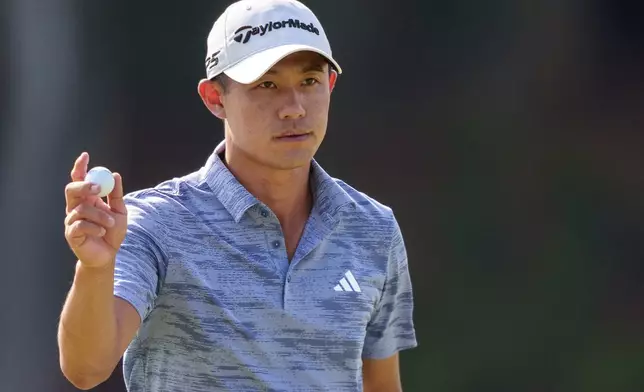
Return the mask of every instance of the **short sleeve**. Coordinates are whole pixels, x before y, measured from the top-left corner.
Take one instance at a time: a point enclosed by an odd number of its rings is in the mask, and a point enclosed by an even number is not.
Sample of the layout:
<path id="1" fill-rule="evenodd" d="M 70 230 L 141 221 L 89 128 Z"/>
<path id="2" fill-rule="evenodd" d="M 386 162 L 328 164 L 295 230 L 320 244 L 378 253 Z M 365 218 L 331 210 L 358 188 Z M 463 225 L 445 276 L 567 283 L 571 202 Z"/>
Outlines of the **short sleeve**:
<path id="1" fill-rule="evenodd" d="M 116 256 L 114 287 L 114 295 L 127 301 L 136 309 L 143 322 L 153 307 L 158 291 L 158 285 L 165 259 L 164 254 L 160 245 L 162 233 L 158 229 L 159 225 L 152 207 L 145 197 L 139 194 L 136 196 L 126 195 L 124 199 L 128 210 L 128 226 L 126 236 Z"/>
<path id="2" fill-rule="evenodd" d="M 398 224 L 394 218 L 393 231 L 388 256 L 388 270 L 381 300 L 369 324 L 368 324 L 362 357 L 376 359 L 386 358 L 402 350 L 416 347 L 417 343 L 413 318 L 413 294 L 405 244 Z"/>

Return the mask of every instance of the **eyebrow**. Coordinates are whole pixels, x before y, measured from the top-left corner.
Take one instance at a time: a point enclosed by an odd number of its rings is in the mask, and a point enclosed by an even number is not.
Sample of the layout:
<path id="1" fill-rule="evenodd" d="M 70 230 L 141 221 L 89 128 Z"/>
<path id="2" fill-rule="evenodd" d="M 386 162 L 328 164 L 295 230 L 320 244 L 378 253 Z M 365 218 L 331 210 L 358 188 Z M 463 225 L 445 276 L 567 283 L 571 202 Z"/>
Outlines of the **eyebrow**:
<path id="1" fill-rule="evenodd" d="M 305 73 L 313 71 L 320 72 L 324 72 L 323 65 L 319 63 L 315 63 L 311 64 L 307 65 L 309 66 L 303 67 L 302 72 Z"/>
<path id="2" fill-rule="evenodd" d="M 319 63 L 313 63 L 309 64 L 305 65 L 307 66 L 302 67 L 301 71 L 302 73 L 315 72 L 324 72 L 323 64 Z M 267 74 L 274 75 L 279 73 L 272 69 L 270 69 L 265 73 Z"/>

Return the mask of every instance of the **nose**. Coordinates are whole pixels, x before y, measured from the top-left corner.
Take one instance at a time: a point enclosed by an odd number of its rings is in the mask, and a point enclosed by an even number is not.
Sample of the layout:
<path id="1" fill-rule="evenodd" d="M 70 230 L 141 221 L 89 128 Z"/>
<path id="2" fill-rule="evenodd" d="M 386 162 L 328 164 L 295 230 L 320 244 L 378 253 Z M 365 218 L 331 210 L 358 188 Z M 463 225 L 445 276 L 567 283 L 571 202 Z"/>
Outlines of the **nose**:
<path id="1" fill-rule="evenodd" d="M 303 98 L 301 94 L 296 89 L 292 89 L 283 92 L 283 103 L 279 110 L 279 115 L 280 119 L 285 120 L 289 120 L 301 118 L 306 115 L 306 111 L 303 104 Z"/>

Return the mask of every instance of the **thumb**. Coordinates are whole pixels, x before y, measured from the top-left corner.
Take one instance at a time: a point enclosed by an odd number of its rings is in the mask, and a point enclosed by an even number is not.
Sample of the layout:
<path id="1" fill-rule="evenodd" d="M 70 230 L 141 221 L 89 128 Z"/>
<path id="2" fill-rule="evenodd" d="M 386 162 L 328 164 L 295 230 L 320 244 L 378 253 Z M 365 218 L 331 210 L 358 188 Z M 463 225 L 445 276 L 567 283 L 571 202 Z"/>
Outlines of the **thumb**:
<path id="1" fill-rule="evenodd" d="M 125 215 L 127 211 L 123 197 L 124 196 L 123 191 L 122 176 L 118 173 L 113 173 L 113 175 L 115 182 L 114 188 L 111 193 L 107 197 L 108 204 L 112 211 Z"/>

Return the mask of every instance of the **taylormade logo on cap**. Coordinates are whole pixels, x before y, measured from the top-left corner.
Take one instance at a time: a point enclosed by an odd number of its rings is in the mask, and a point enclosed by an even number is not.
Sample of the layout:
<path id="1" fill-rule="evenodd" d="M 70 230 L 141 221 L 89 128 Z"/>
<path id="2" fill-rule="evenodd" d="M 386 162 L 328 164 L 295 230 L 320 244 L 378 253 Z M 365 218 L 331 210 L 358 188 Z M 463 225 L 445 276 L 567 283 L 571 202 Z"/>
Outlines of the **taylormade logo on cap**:
<path id="1" fill-rule="evenodd" d="M 309 51 L 317 53 L 325 57 L 339 73 L 343 72 L 332 56 L 330 45 L 320 22 L 310 9 L 297 0 L 241 0 L 230 5 L 216 21 L 208 37 L 205 64 L 207 78 L 211 79 L 222 73 L 240 83 L 248 84 L 256 80 L 283 58 L 298 51 Z"/>
<path id="2" fill-rule="evenodd" d="M 263 36 L 268 32 L 282 28 L 298 28 L 319 35 L 319 31 L 312 23 L 306 24 L 302 23 L 297 19 L 289 19 L 282 21 L 272 21 L 262 25 L 254 27 L 250 26 L 243 26 L 236 30 L 235 33 L 234 41 L 245 44 L 250 40 L 251 36 L 259 35 Z"/>

